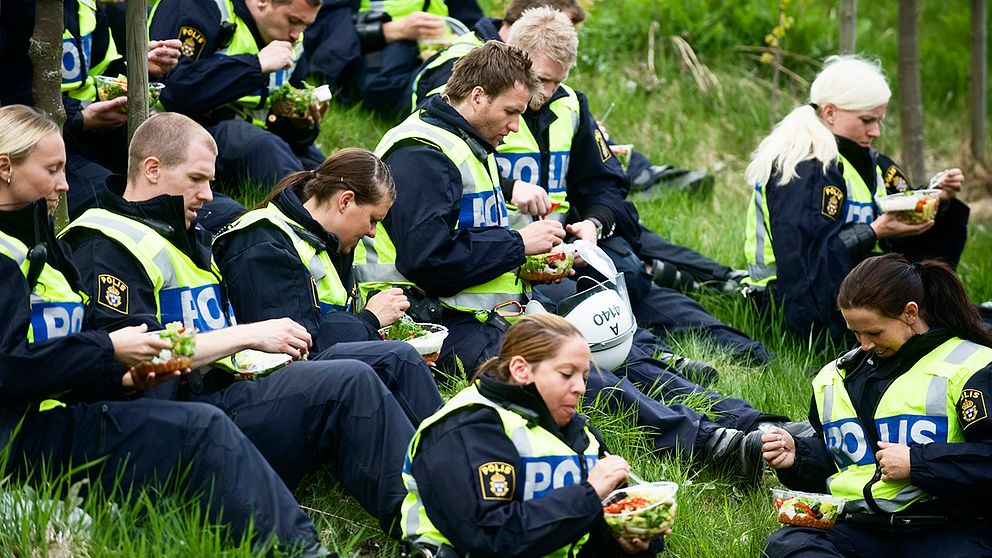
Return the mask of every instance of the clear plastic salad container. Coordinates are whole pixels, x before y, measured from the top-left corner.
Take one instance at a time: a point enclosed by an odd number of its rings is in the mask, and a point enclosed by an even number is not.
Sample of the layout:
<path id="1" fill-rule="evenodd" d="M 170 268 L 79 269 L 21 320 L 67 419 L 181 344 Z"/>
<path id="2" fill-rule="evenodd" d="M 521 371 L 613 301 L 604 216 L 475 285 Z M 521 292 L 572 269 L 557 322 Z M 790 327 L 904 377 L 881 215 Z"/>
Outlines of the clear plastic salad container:
<path id="1" fill-rule="evenodd" d="M 921 189 L 902 192 L 881 197 L 877 197 L 875 201 L 881 211 L 885 213 L 895 213 L 896 219 L 909 224 L 921 223 L 933 218 L 938 209 L 941 190 L 937 189 Z"/>
<path id="2" fill-rule="evenodd" d="M 772 497 L 778 520 L 783 524 L 824 529 L 831 529 L 843 511 L 845 500 L 826 494 L 807 493 L 782 489 L 772 489 Z"/>
<path id="3" fill-rule="evenodd" d="M 639 484 L 614 491 L 603 500 L 605 521 L 616 534 L 628 539 L 637 538 L 645 540 L 659 536 L 673 525 L 676 516 L 678 483 L 664 481 Z"/>

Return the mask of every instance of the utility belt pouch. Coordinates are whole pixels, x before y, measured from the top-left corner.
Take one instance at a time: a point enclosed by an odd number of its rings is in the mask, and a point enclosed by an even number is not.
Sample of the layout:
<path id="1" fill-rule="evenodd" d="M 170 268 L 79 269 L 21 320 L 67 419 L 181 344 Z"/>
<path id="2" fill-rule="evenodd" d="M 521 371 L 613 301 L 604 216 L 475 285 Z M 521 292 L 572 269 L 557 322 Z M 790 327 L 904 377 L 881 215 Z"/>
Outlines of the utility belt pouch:
<path id="1" fill-rule="evenodd" d="M 415 286 L 409 285 L 402 287 L 403 291 L 409 302 L 410 306 L 406 313 L 416 322 L 423 323 L 431 323 L 440 324 L 442 316 L 442 306 L 438 297 L 431 296 Z"/>

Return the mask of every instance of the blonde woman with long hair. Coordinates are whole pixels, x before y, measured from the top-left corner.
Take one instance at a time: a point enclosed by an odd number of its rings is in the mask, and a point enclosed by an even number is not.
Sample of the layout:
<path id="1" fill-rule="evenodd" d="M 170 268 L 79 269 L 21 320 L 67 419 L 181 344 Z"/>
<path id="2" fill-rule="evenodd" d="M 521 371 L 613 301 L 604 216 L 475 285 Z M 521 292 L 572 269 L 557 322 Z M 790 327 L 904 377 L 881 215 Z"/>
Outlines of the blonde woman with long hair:
<path id="1" fill-rule="evenodd" d="M 870 147 L 881 134 L 883 121 L 888 110 L 891 92 L 880 66 L 855 56 L 830 57 L 810 88 L 810 102 L 793 109 L 758 146 L 745 173 L 753 192 L 749 206 L 744 250 L 750 274 L 750 290 L 766 293 L 759 300 L 772 299 L 784 308 L 788 327 L 803 338 L 843 337 L 846 327 L 834 304 L 841 279 L 858 263 L 877 250 L 897 251 L 914 258 L 939 257 L 954 265 L 959 259 L 966 233 L 967 207 L 955 198 L 965 179 L 959 169 L 947 169 L 934 177 L 933 183 L 942 190 L 941 208 L 935 220 L 909 225 L 879 211 L 874 198 L 915 188 L 893 160 Z"/>

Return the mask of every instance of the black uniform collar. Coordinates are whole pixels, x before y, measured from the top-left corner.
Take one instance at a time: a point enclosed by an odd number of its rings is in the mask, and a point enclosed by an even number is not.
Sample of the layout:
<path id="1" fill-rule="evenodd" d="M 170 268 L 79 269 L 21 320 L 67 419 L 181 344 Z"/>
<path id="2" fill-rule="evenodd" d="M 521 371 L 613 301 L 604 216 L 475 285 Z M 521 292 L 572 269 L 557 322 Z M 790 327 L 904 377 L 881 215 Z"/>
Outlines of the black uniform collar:
<path id="1" fill-rule="evenodd" d="M 266 45 L 261 36 L 258 30 L 257 25 L 248 8 L 244 0 L 232 0 L 235 14 L 241 19 L 243 20 L 250 31 L 260 51 Z"/>
<path id="2" fill-rule="evenodd" d="M 877 155 L 875 151 L 868 147 L 864 147 L 853 141 L 847 138 L 835 135 L 839 152 L 850 162 L 873 194 L 875 192 L 876 184 L 875 161 Z"/>
<path id="3" fill-rule="evenodd" d="M 462 115 L 444 100 L 442 96 L 436 95 L 430 98 L 424 107 L 422 117 L 424 121 L 442 128 L 459 136 L 466 141 L 480 160 L 484 160 L 485 156 L 494 152 L 495 148 L 488 140 L 482 137 Z M 476 152 L 476 147 L 482 152 Z"/>
<path id="4" fill-rule="evenodd" d="M 316 221 L 305 207 L 296 193 L 292 188 L 286 188 L 272 202 L 280 211 L 290 219 L 302 226 L 305 230 L 313 235 L 324 244 L 324 249 L 333 253 L 340 253 L 341 249 L 340 238 L 335 234 L 325 229 L 320 223 Z"/>
<path id="5" fill-rule="evenodd" d="M 10 211 L 0 211 L 0 231 L 21 241 L 29 250 L 38 244 L 45 243 L 48 264 L 60 270 L 74 288 L 78 288 L 78 272 L 71 264 L 64 250 L 63 244 L 56 239 L 51 219 L 48 215 L 46 200 L 42 199 L 24 208 Z"/>
<path id="6" fill-rule="evenodd" d="M 146 200 L 134 202 L 122 198 L 126 185 L 125 177 L 116 175 L 108 178 L 105 188 L 97 193 L 97 206 L 117 214 L 134 219 L 152 228 L 176 247 L 185 253 L 203 269 L 210 269 L 210 244 L 209 233 L 195 223 L 187 230 L 185 218 L 185 202 L 183 196 L 172 196 L 165 194 Z"/>
<path id="7" fill-rule="evenodd" d="M 916 335 L 907 340 L 899 350 L 890 357 L 882 359 L 877 357 L 872 353 L 866 354 L 861 364 L 867 363 L 870 367 L 870 376 L 878 378 L 886 377 L 892 374 L 901 374 L 907 371 L 921 359 L 952 337 L 954 333 L 938 324 L 925 333 Z M 860 366 L 851 372 L 856 372 Z"/>
<path id="8" fill-rule="evenodd" d="M 584 438 L 583 433 L 586 422 L 585 418 L 578 414 L 574 415 L 568 425 L 563 428 L 558 426 L 536 388 L 534 384 L 523 385 L 507 384 L 484 375 L 477 382 L 478 390 L 483 396 L 539 425 L 539 426 L 563 440 L 571 447 L 575 447 L 575 442 Z"/>
<path id="9" fill-rule="evenodd" d="M 482 41 L 495 40 L 502 42 L 502 39 L 499 35 L 499 30 L 503 24 L 503 20 L 498 18 L 482 18 L 473 26 L 473 30 Z"/>

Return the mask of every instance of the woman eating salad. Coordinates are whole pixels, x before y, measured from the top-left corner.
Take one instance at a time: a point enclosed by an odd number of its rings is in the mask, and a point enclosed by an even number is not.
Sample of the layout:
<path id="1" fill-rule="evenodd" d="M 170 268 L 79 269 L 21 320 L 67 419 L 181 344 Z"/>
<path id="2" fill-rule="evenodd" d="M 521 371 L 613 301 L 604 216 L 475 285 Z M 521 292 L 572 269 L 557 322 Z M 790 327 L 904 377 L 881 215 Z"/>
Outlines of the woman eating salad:
<path id="1" fill-rule="evenodd" d="M 408 544 L 435 554 L 514 557 L 531 556 L 586 556 L 653 555 L 663 547 L 663 540 L 624 539 L 613 536 L 604 520 L 602 499 L 627 481 L 630 466 L 619 456 L 608 455 L 601 437 L 576 410 L 589 370 L 590 351 L 579 331 L 561 317 L 545 314 L 524 316 L 507 330 L 498 355 L 482 364 L 473 382 L 419 427 L 411 444 L 403 473 L 408 492 L 402 511 L 402 527 Z"/>

